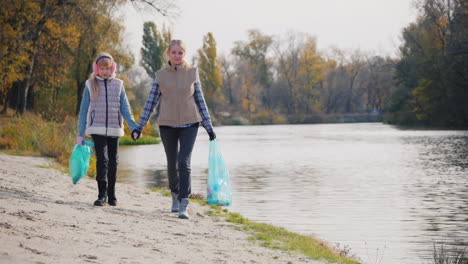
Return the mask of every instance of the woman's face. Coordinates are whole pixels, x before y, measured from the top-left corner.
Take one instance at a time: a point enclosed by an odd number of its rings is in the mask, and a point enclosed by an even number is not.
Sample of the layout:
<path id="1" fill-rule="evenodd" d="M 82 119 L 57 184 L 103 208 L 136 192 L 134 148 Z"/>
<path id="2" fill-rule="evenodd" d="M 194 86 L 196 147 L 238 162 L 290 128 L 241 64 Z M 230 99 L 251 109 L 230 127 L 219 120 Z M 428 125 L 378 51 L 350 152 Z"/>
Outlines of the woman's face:
<path id="1" fill-rule="evenodd" d="M 185 53 L 183 49 L 178 45 L 174 45 L 169 49 L 168 53 L 169 59 L 172 65 L 180 65 L 182 62 L 185 55 Z"/>

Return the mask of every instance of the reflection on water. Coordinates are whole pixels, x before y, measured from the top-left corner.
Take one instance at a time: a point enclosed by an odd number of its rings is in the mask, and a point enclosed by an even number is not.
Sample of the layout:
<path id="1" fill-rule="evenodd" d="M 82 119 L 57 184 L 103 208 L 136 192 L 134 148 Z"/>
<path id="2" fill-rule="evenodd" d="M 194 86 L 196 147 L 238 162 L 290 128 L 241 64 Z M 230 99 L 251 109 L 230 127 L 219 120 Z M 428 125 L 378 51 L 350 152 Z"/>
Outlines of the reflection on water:
<path id="1" fill-rule="evenodd" d="M 230 209 L 254 220 L 277 225 L 302 234 L 310 234 L 330 242 L 348 246 L 366 263 L 376 263 L 375 259 L 382 259 L 381 263 L 428 263 L 432 256 L 433 242 L 463 245 L 468 243 L 468 131 L 454 131 L 400 130 L 391 126 L 379 124 L 325 124 L 315 125 L 216 127 L 221 149 L 230 169 L 233 198 L 233 204 Z M 163 145 L 122 147 L 120 153 L 119 177 L 124 181 L 144 187 L 167 186 L 166 163 Z M 207 173 L 208 137 L 201 128 L 192 158 L 192 193 L 204 193 Z"/>

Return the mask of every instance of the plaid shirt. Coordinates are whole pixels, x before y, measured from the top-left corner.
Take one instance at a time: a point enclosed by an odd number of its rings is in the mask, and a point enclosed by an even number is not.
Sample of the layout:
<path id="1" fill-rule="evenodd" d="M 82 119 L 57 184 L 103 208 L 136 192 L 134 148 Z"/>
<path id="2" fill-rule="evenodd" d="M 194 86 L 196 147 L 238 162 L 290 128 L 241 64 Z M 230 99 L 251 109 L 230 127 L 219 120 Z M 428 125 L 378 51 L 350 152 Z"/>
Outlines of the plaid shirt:
<path id="1" fill-rule="evenodd" d="M 137 125 L 138 130 L 142 131 L 157 106 L 158 106 L 161 94 L 157 77 L 155 77 L 150 93 L 146 102 L 144 108 Z M 202 125 L 208 133 L 213 132 L 213 129 L 211 120 L 205 100 L 201 89 L 201 85 L 199 81 L 194 82 L 194 98 L 200 114 L 202 118 Z M 185 124 L 178 126 L 173 127 L 187 127 L 193 124 Z"/>

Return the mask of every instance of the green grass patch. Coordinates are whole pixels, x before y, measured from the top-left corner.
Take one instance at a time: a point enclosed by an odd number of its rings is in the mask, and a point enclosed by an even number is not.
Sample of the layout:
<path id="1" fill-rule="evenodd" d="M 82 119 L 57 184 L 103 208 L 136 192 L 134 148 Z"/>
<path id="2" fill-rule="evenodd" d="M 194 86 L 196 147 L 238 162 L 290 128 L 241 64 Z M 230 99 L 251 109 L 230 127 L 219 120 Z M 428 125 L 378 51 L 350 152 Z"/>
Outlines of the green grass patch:
<path id="1" fill-rule="evenodd" d="M 289 252 L 297 252 L 303 254 L 308 257 L 319 260 L 324 260 L 330 263 L 346 263 L 350 264 L 359 263 L 358 261 L 352 259 L 348 256 L 344 256 L 337 253 L 329 246 L 324 242 L 309 236 L 300 235 L 286 230 L 282 228 L 267 224 L 254 222 L 248 219 L 243 217 L 239 214 L 222 211 L 227 221 L 240 225 L 243 229 L 252 234 L 250 240 L 260 242 L 261 245 L 270 248 L 283 250 Z"/>
<path id="2" fill-rule="evenodd" d="M 156 192 L 160 193 L 164 196 L 169 197 L 171 196 L 171 192 L 167 189 L 159 187 L 151 187 L 150 190 Z"/>
<path id="3" fill-rule="evenodd" d="M 155 144 L 159 144 L 160 142 L 161 141 L 157 138 L 152 136 L 146 136 L 142 137 L 135 141 L 128 136 L 124 136 L 120 138 L 119 145 L 142 145 Z"/>
<path id="4" fill-rule="evenodd" d="M 204 196 L 200 194 L 196 194 L 191 197 L 191 201 L 207 207 L 205 214 L 208 216 L 218 217 L 222 218 L 226 221 L 236 224 L 238 227 L 252 235 L 247 239 L 254 243 L 258 243 L 263 246 L 292 253 L 299 253 L 311 258 L 324 261 L 331 263 L 356 264 L 360 263 L 347 255 L 349 251 L 338 253 L 324 242 L 309 236 L 300 235 L 286 230 L 282 228 L 267 224 L 254 222 L 236 213 L 229 212 L 226 208 L 214 205 L 208 205 Z M 170 196 L 170 191 L 159 188 L 150 188 L 154 191 L 166 193 L 166 196 Z"/>

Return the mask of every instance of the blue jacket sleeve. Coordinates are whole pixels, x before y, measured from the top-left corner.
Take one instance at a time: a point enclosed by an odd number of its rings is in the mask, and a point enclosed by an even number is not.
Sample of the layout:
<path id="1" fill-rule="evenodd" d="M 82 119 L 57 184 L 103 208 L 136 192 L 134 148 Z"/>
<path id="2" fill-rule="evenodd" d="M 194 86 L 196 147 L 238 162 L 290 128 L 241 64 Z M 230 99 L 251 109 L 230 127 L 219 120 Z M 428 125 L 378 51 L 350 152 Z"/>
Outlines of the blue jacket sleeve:
<path id="1" fill-rule="evenodd" d="M 78 122 L 78 136 L 80 136 L 84 137 L 85 133 L 86 125 L 87 121 L 87 117 L 90 101 L 90 96 L 88 88 L 85 86 L 80 106 L 80 110 Z"/>
<path id="2" fill-rule="evenodd" d="M 136 127 L 137 125 L 132 114 L 131 110 L 126 93 L 124 87 L 122 87 L 122 91 L 120 97 L 120 108 L 122 115 L 127 123 L 130 129 L 130 131 L 133 131 Z"/>

